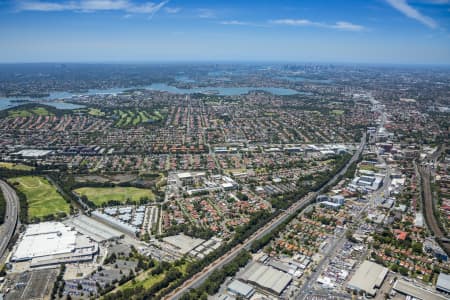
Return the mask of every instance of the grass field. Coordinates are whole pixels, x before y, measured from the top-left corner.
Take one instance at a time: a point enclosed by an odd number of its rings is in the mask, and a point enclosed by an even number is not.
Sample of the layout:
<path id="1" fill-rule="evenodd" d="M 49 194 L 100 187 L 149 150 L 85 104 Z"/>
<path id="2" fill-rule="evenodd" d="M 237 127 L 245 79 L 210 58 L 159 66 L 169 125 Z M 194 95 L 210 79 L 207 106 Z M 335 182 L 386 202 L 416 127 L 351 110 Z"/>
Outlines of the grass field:
<path id="1" fill-rule="evenodd" d="M 377 167 L 369 165 L 361 165 L 360 168 L 362 170 L 366 170 L 370 171 L 377 172 L 380 170 Z"/>
<path id="2" fill-rule="evenodd" d="M 115 117 L 117 120 L 115 124 L 116 127 L 123 127 L 134 126 L 151 121 L 159 121 L 165 118 L 159 111 L 150 112 L 142 110 L 115 110 L 114 113 Z"/>
<path id="3" fill-rule="evenodd" d="M 30 117 L 34 115 L 43 115 L 41 116 L 53 115 L 52 113 L 48 111 L 45 107 L 34 107 L 36 108 L 24 109 L 15 109 L 11 110 L 8 112 L 9 116 L 14 117 Z"/>
<path id="4" fill-rule="evenodd" d="M 7 162 L 0 162 L 0 168 L 3 168 L 13 170 L 27 171 L 34 170 L 34 167 L 22 164 L 19 163 L 19 164 Z"/>
<path id="5" fill-rule="evenodd" d="M 338 115 L 339 116 L 344 114 L 346 112 L 342 110 L 332 110 L 331 113 L 335 115 Z"/>
<path id="6" fill-rule="evenodd" d="M 88 114 L 94 116 L 104 116 L 105 114 L 106 113 L 101 110 L 96 108 L 89 108 Z"/>
<path id="7" fill-rule="evenodd" d="M 145 289 L 149 289 L 151 287 L 155 284 L 163 280 L 165 276 L 166 272 L 156 275 L 151 275 L 151 272 L 154 268 L 151 269 L 146 271 L 142 273 L 136 277 L 134 282 L 131 280 L 127 282 L 123 285 L 119 286 L 115 291 L 118 291 L 123 290 L 129 288 L 134 288 L 134 289 L 140 286 L 141 286 Z M 185 262 L 185 263 L 177 267 L 176 268 L 183 274 L 185 274 L 189 263 Z"/>
<path id="8" fill-rule="evenodd" d="M 140 198 L 146 197 L 152 201 L 156 198 L 155 197 L 151 190 L 146 189 L 131 187 L 83 187 L 74 190 L 75 193 L 82 196 L 84 195 L 92 202 L 97 206 L 103 206 L 101 205 L 108 202 L 111 200 L 115 200 L 125 204 L 128 198 L 133 202 L 139 202 Z"/>
<path id="9" fill-rule="evenodd" d="M 63 213 L 70 214 L 70 209 L 69 205 L 57 191 L 55 187 L 48 182 L 45 178 L 38 176 L 23 176 L 9 179 L 9 181 L 21 191 L 26 196 L 28 205 L 28 219 L 32 220 L 36 218 L 40 219 L 50 215 L 55 215 L 59 213 Z"/>

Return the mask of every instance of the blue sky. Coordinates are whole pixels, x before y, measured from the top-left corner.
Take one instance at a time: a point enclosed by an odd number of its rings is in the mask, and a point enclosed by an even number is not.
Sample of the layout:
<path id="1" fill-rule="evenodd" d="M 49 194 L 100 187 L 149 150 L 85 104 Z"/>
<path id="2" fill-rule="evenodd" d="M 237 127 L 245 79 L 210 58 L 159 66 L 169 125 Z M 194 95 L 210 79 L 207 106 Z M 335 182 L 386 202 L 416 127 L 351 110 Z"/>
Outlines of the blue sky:
<path id="1" fill-rule="evenodd" d="M 277 1 L 261 0 L 257 1 L 229 0 L 190 1 L 176 0 L 151 2 L 136 0 L 86 0 L 48 1 L 32 0 L 0 1 L 0 62 L 143 62 L 166 61 L 266 61 L 379 63 L 450 64 L 450 0 L 307 0 Z"/>

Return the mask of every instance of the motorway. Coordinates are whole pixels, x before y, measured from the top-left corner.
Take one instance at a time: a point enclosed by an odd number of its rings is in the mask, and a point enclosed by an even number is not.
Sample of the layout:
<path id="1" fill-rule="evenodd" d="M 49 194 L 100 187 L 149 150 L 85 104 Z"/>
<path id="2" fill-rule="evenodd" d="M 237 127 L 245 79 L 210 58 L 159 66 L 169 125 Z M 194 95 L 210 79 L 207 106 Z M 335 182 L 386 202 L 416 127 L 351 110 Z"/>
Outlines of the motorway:
<path id="1" fill-rule="evenodd" d="M 3 264 L 5 261 L 5 254 L 8 245 L 15 231 L 18 220 L 19 203 L 19 199 L 15 191 L 4 181 L 0 180 L 0 187 L 5 199 L 6 203 L 6 211 L 5 220 L 4 224 L 0 228 L 0 264 Z"/>
<path id="2" fill-rule="evenodd" d="M 347 163 L 344 168 L 331 179 L 329 180 L 327 184 L 318 191 L 307 195 L 293 204 L 290 208 L 285 211 L 255 232 L 252 236 L 247 239 L 242 243 L 237 245 L 232 249 L 221 257 L 213 262 L 191 278 L 184 282 L 184 284 L 165 297 L 165 299 L 177 299 L 190 289 L 195 288 L 202 284 L 214 270 L 219 269 L 236 257 L 237 254 L 242 250 L 250 248 L 252 242 L 271 232 L 275 228 L 286 220 L 292 215 L 297 213 L 299 209 L 304 208 L 314 200 L 318 194 L 319 194 L 329 186 L 335 184 L 338 179 L 343 175 L 344 175 L 350 165 L 358 159 L 364 148 L 366 143 L 366 134 L 364 133 L 359 146 L 352 157 Z"/>

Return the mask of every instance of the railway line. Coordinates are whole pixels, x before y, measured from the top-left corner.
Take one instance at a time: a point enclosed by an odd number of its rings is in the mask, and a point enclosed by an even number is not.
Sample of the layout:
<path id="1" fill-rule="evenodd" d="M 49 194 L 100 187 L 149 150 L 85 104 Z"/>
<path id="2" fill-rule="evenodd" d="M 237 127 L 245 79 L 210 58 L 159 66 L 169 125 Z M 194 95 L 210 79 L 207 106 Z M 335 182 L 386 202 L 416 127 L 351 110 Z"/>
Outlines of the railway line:
<path id="1" fill-rule="evenodd" d="M 434 213 L 434 206 L 431 188 L 430 180 L 431 175 L 431 171 L 428 166 L 420 166 L 418 168 L 421 180 L 422 192 L 422 198 L 424 214 L 426 223 L 429 228 L 433 233 L 433 235 L 437 238 L 439 243 L 445 252 L 450 256 L 450 245 L 448 242 L 444 242 L 444 240 L 447 241 L 447 236 L 445 232 L 443 232 Z"/>

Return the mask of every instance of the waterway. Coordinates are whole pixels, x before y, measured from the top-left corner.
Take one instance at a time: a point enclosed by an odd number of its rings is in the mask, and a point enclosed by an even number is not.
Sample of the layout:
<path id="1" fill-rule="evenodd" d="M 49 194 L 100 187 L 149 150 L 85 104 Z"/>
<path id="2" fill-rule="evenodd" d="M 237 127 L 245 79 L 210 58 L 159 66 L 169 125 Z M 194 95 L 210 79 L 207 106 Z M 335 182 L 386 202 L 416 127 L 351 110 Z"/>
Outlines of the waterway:
<path id="1" fill-rule="evenodd" d="M 232 96 L 245 94 L 251 91 L 260 90 L 268 92 L 277 95 L 309 94 L 307 93 L 287 88 L 271 87 L 197 87 L 185 89 L 169 85 L 165 83 L 155 83 L 151 85 L 142 87 L 134 87 L 136 88 L 169 92 L 172 93 L 184 94 L 203 93 L 215 94 L 225 96 Z M 26 102 L 17 102 L 14 100 L 27 100 L 31 102 L 37 102 L 53 106 L 59 109 L 73 109 L 82 108 L 83 106 L 66 102 L 59 102 L 55 100 L 62 99 L 69 100 L 73 97 L 78 96 L 105 94 L 117 94 L 134 88 L 110 88 L 108 89 L 92 89 L 87 92 L 82 93 L 58 92 L 51 92 L 49 96 L 41 98 L 19 97 L 6 97 L 0 98 L 0 110 L 6 109 L 20 105 Z"/>

